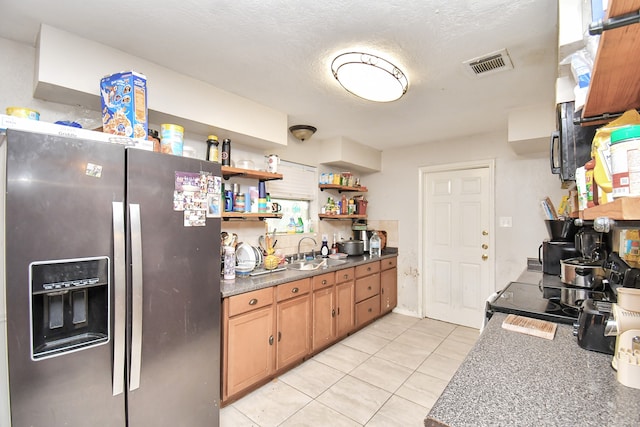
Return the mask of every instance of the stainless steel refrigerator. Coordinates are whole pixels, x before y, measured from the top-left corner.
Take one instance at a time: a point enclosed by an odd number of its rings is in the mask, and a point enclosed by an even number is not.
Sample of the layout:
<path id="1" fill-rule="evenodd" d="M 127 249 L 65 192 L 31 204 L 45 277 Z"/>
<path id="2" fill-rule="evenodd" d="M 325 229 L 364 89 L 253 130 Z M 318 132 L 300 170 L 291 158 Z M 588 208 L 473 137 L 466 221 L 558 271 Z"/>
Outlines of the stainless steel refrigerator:
<path id="1" fill-rule="evenodd" d="M 219 192 L 220 166 L 211 162 L 146 151 L 109 143 L 8 129 L 4 138 L 0 135 L 4 193 L 2 201 L 5 231 L 2 262 L 6 271 L 2 278 L 5 295 L 8 386 L 0 395 L 14 427 L 33 426 L 189 426 L 219 426 L 220 323 L 220 218 L 209 217 L 202 211 L 204 194 Z"/>

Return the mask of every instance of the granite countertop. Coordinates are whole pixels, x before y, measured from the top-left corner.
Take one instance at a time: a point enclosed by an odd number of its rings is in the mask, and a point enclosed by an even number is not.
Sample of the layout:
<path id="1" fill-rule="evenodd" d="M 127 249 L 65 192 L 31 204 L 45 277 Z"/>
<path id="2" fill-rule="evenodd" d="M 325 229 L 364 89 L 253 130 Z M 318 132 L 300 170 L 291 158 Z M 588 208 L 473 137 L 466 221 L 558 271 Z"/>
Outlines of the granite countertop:
<path id="1" fill-rule="evenodd" d="M 302 271 L 286 269 L 282 271 L 272 272 L 256 276 L 238 276 L 233 280 L 221 280 L 221 293 L 223 298 L 248 292 L 289 282 L 355 266 L 368 263 L 377 260 L 396 257 L 398 253 L 397 248 L 388 248 L 383 249 L 381 257 L 372 257 L 367 254 L 359 256 L 350 256 L 345 259 L 346 263 L 337 266 L 322 268 L 315 270 Z"/>
<path id="2" fill-rule="evenodd" d="M 425 426 L 594 426 L 640 426 L 640 390 L 627 387 L 617 382 L 615 372 L 611 367 L 611 356 L 582 349 L 578 345 L 571 326 L 559 324 L 553 341 L 502 329 L 502 323 L 507 314 L 495 313 L 483 331 L 477 342 L 425 419 Z"/>

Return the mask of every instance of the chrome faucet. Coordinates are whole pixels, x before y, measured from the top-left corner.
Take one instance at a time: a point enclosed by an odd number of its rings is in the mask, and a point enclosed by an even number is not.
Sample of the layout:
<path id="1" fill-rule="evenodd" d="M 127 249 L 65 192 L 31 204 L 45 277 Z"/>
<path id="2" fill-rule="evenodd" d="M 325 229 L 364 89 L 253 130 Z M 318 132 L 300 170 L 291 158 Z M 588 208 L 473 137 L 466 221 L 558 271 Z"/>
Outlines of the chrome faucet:
<path id="1" fill-rule="evenodd" d="M 314 245 L 318 245 L 317 244 L 316 240 L 311 237 L 306 236 L 306 237 L 301 238 L 298 243 L 297 253 L 297 257 L 299 261 L 301 258 L 301 253 L 300 249 L 301 243 L 303 240 L 308 239 L 312 240 L 314 243 Z M 315 252 L 315 248 L 314 246 L 313 252 Z"/>

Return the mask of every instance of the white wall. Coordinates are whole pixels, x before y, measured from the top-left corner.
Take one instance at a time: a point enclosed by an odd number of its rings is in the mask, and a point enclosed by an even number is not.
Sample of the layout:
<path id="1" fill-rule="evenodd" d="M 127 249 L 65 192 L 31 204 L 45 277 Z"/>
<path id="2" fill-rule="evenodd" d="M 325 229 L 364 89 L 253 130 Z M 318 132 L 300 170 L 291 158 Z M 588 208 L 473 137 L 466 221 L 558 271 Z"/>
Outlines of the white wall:
<path id="1" fill-rule="evenodd" d="M 544 154 L 536 158 L 517 156 L 509 146 L 506 129 L 497 133 L 404 148 L 383 151 L 382 172 L 370 174 L 361 174 L 362 183 L 370 189 L 367 195 L 369 224 L 390 231 L 389 240 L 390 245 L 399 247 L 399 309 L 405 313 L 419 314 L 418 288 L 421 284 L 421 277 L 418 271 L 418 240 L 416 236 L 418 220 L 418 169 L 423 166 L 438 165 L 472 160 L 494 158 L 496 162 L 496 260 L 496 290 L 504 287 L 508 281 L 514 280 L 525 267 L 527 257 L 537 257 L 538 246 L 547 235 L 538 201 L 547 195 L 558 202 L 562 194 L 558 178 L 550 173 L 548 156 Z M 42 120 L 52 122 L 58 120 L 84 118 L 101 124 L 99 113 L 82 108 L 43 101 L 32 98 L 35 57 L 35 48 L 0 38 L 0 73 L 3 77 L 3 83 L 0 87 L 0 113 L 8 106 L 28 107 L 40 111 Z M 281 158 L 316 166 L 320 141 L 312 139 L 301 143 L 289 137 L 289 147 L 277 151 Z M 263 232 L 263 224 L 259 222 L 230 222 L 223 223 L 223 229 L 238 232 L 243 240 L 257 245 L 257 236 Z M 318 221 L 316 234 L 350 233 L 350 223 L 346 221 Z M 185 144 L 196 149 L 198 157 L 204 158 L 206 149 L 205 136 L 190 134 L 186 131 Z M 498 228 L 498 217 L 512 217 L 513 228 Z M 289 236 L 283 240 L 283 245 L 292 249 L 300 237 Z M 258 162 L 264 153 L 247 148 L 246 155 Z M 319 193 L 320 200 L 327 196 L 323 193 Z M 320 172 L 330 169 L 320 166 Z"/>
<path id="2" fill-rule="evenodd" d="M 495 159 L 495 183 L 496 277 L 495 290 L 501 289 L 510 281 L 514 281 L 526 267 L 526 257 L 537 257 L 538 246 L 548 237 L 539 203 L 540 199 L 549 196 L 557 202 L 563 194 L 558 177 L 550 173 L 548 156 L 522 157 L 515 154 L 507 141 L 507 129 L 502 132 L 444 141 L 437 144 L 428 144 L 384 151 L 382 171 L 366 177 L 369 190 L 368 217 L 377 220 L 398 220 L 398 264 L 398 311 L 416 314 L 420 313 L 419 288 L 422 284 L 422 276 L 418 270 L 419 242 L 418 236 L 419 167 L 429 166 L 483 159 Z M 498 221 L 499 217 L 511 217 L 513 227 L 501 228 Z"/>

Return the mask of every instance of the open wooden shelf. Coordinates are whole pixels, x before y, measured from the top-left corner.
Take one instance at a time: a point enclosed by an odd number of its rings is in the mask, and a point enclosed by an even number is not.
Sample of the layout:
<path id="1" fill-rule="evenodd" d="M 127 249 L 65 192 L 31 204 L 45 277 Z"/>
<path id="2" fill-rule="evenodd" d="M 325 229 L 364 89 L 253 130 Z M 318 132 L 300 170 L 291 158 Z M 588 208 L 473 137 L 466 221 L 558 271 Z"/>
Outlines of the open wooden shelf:
<path id="1" fill-rule="evenodd" d="M 324 219 L 342 220 L 347 219 L 366 219 L 368 215 L 360 215 L 356 214 L 350 215 L 344 215 L 324 214 L 319 214 L 318 216 L 321 220 Z"/>
<path id="2" fill-rule="evenodd" d="M 276 173 L 272 173 L 264 171 L 254 170 L 238 168 L 227 166 L 222 166 L 221 168 L 224 179 L 228 179 L 231 177 L 240 177 L 253 179 L 257 179 L 262 181 L 275 180 L 279 180 L 283 179 L 283 175 Z"/>
<path id="3" fill-rule="evenodd" d="M 640 22 L 618 28 L 604 31 L 601 35 L 592 73 L 587 98 L 582 114 L 583 120 L 607 114 L 619 114 L 631 109 L 640 109 L 640 56 L 638 52 L 640 45 Z M 640 10 L 640 0 L 610 0 L 608 5 L 607 18 L 616 17 Z M 582 125 L 592 125 L 610 122 L 611 118 L 586 122 Z"/>
<path id="4" fill-rule="evenodd" d="M 340 192 L 366 192 L 368 191 L 367 187 L 360 186 L 358 187 L 338 185 L 336 184 L 319 184 L 320 191 L 321 190 L 329 189 L 334 190 L 336 190 Z"/>
<path id="5" fill-rule="evenodd" d="M 282 218 L 282 214 L 264 213 L 258 213 L 228 212 L 224 212 L 221 216 L 223 220 L 235 219 L 250 220 L 262 220 L 268 218 Z"/>

